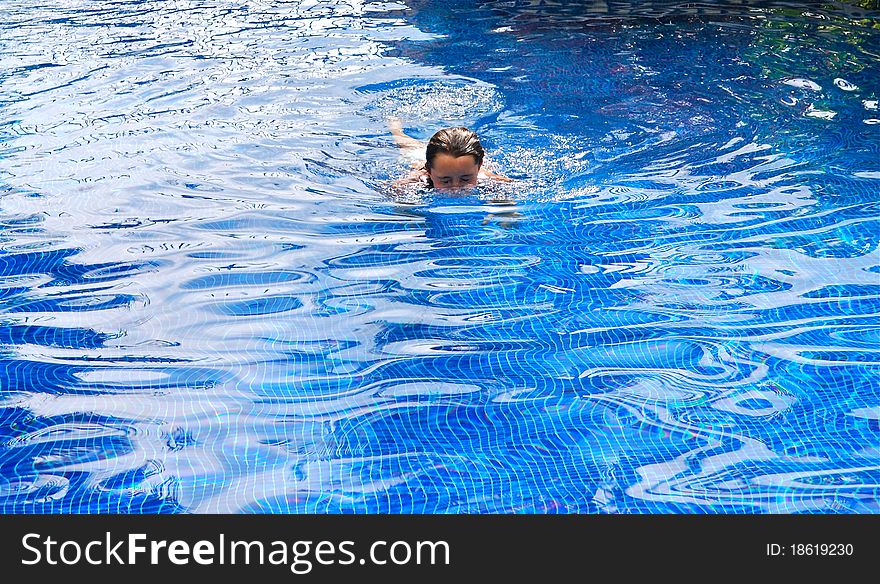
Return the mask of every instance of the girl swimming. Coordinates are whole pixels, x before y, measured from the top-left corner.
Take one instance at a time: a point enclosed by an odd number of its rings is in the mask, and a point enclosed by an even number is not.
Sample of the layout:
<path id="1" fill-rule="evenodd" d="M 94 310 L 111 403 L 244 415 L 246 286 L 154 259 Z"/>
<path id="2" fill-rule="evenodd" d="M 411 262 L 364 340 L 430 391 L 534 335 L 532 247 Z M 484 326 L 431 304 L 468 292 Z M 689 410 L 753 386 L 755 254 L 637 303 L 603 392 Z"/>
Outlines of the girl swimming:
<path id="1" fill-rule="evenodd" d="M 511 182 L 512 179 L 489 171 L 483 167 L 485 153 L 476 133 L 464 127 L 444 128 L 435 133 L 426 144 L 405 134 L 399 118 L 391 118 L 388 123 L 391 132 L 397 144 L 403 151 L 405 157 L 413 162 L 413 171 L 406 177 L 395 182 L 393 186 L 401 186 L 414 183 L 420 183 L 430 188 L 447 189 L 459 189 L 476 185 L 479 178 Z"/>

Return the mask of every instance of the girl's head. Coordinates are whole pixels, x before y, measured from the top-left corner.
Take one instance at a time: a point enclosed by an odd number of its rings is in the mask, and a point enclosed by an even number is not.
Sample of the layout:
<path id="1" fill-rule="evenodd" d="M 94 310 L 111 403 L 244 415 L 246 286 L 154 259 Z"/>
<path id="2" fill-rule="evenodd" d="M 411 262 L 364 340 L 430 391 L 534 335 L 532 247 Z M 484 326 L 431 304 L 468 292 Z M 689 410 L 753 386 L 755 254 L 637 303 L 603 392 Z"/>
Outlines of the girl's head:
<path id="1" fill-rule="evenodd" d="M 428 173 L 431 185 L 438 188 L 459 188 L 464 186 L 476 184 L 484 155 L 484 151 L 475 132 L 463 127 L 441 129 L 431 137 L 427 145 L 425 169 Z"/>

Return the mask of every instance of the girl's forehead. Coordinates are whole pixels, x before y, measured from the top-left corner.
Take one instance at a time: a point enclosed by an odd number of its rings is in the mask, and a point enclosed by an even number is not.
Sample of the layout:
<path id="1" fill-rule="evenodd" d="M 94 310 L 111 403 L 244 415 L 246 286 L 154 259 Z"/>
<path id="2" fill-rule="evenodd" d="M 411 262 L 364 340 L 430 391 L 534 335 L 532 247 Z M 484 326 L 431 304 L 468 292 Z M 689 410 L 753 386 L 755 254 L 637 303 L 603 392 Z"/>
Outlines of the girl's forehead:
<path id="1" fill-rule="evenodd" d="M 438 153 L 432 163 L 432 167 L 435 171 L 439 172 L 441 168 L 447 171 L 470 171 L 478 166 L 475 157 L 469 154 L 456 157 L 446 153 Z"/>

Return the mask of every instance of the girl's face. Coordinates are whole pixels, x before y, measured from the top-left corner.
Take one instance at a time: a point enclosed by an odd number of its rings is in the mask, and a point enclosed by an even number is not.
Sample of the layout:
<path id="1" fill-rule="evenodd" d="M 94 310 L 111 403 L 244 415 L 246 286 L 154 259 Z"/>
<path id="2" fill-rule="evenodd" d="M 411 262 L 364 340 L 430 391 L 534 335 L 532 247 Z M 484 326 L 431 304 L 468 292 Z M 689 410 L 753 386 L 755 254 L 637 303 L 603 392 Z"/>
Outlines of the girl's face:
<path id="1" fill-rule="evenodd" d="M 476 185 L 480 169 L 473 154 L 456 157 L 446 153 L 438 153 L 434 159 L 429 172 L 432 181 L 435 188 L 446 189 L 453 189 Z"/>

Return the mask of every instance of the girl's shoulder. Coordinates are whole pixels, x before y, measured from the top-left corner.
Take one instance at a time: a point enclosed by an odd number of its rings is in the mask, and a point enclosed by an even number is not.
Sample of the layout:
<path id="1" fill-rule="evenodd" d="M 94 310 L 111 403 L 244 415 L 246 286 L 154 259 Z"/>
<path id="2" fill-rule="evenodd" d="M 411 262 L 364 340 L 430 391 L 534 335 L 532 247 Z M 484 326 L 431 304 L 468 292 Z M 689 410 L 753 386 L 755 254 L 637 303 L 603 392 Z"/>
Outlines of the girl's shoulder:
<path id="1" fill-rule="evenodd" d="M 422 166 L 420 167 L 414 167 L 409 176 L 411 178 L 415 181 L 426 182 L 430 180 L 430 173 Z"/>
<path id="2" fill-rule="evenodd" d="M 405 185 L 418 184 L 422 184 L 424 185 L 428 183 L 430 179 L 429 173 L 423 168 L 414 169 L 405 177 L 394 181 L 393 186 L 397 187 L 401 187 Z"/>
<path id="3" fill-rule="evenodd" d="M 497 173 L 493 172 L 489 169 L 481 168 L 480 172 L 479 174 L 480 178 L 486 178 L 496 180 L 503 182 L 513 182 L 513 179 Z"/>

